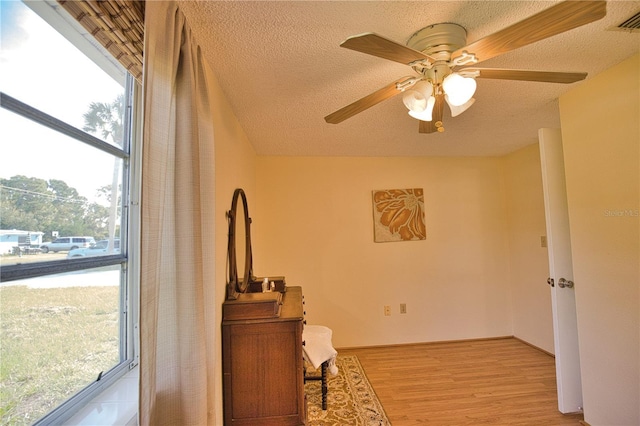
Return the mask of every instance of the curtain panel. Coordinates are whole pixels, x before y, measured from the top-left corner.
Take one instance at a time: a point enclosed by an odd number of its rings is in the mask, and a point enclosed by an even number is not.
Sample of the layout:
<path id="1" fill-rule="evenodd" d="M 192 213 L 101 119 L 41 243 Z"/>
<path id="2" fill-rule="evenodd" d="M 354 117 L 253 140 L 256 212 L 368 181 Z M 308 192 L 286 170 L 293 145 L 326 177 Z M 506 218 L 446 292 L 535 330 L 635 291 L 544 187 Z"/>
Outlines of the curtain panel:
<path id="1" fill-rule="evenodd" d="M 214 153 L 212 117 L 208 95 L 212 75 L 176 2 L 155 1 L 146 3 L 144 79 L 144 116 L 142 182 L 142 216 L 140 312 L 140 386 L 139 425 L 202 425 L 215 423 L 215 366 L 217 358 L 215 343 L 218 325 L 215 320 L 215 276 Z"/>

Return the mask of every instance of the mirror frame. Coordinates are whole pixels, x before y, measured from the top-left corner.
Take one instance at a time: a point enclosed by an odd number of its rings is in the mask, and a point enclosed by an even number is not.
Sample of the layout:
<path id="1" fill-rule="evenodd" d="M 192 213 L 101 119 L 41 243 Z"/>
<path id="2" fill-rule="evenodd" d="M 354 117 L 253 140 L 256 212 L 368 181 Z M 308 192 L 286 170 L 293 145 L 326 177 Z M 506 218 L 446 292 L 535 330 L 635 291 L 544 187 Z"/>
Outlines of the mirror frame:
<path id="1" fill-rule="evenodd" d="M 229 224 L 228 241 L 227 266 L 228 277 L 227 290 L 227 299 L 236 300 L 239 293 L 246 293 L 253 278 L 252 260 L 251 236 L 250 232 L 251 218 L 249 217 L 247 200 L 243 189 L 237 188 L 234 192 L 232 199 L 231 209 L 227 212 L 227 216 Z M 243 216 L 245 232 L 245 261 L 243 279 L 239 281 L 237 265 L 236 244 L 237 211 L 239 198 L 241 198 L 244 212 Z"/>

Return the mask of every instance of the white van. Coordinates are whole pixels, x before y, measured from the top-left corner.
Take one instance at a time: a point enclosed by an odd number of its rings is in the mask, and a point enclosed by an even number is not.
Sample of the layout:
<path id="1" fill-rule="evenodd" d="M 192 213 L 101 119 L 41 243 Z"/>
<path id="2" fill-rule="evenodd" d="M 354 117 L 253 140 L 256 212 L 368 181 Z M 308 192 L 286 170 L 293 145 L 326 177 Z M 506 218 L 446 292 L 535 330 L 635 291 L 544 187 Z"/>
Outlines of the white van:
<path id="1" fill-rule="evenodd" d="M 93 237 L 81 236 L 83 237 L 61 237 L 57 238 L 52 242 L 44 243 L 39 247 L 44 254 L 50 251 L 56 252 L 61 251 L 67 251 L 79 248 L 86 248 L 95 245 L 95 241 Z"/>

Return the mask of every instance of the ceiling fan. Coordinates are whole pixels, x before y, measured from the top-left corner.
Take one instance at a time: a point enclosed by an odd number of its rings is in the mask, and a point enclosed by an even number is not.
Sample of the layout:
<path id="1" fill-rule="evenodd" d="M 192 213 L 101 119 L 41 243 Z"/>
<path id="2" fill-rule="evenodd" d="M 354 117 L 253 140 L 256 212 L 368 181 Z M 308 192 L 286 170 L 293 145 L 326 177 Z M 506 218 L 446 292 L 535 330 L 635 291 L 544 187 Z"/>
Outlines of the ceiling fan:
<path id="1" fill-rule="evenodd" d="M 606 14 L 606 1 L 577 1 L 569 0 L 557 4 L 517 23 L 472 43 L 466 45 L 466 31 L 462 26 L 452 23 L 435 24 L 422 29 L 411 36 L 406 46 L 374 33 L 366 33 L 348 38 L 339 46 L 408 65 L 416 72 L 418 76 L 405 76 L 370 94 L 324 117 L 327 123 L 337 124 L 379 103 L 400 93 L 404 93 L 403 101 L 411 116 L 419 120 L 419 133 L 444 132 L 442 120 L 445 102 L 449 107 L 453 118 L 473 104 L 477 78 L 500 79 L 560 83 L 571 83 L 585 79 L 588 73 L 476 68 L 477 63 L 603 18 Z"/>

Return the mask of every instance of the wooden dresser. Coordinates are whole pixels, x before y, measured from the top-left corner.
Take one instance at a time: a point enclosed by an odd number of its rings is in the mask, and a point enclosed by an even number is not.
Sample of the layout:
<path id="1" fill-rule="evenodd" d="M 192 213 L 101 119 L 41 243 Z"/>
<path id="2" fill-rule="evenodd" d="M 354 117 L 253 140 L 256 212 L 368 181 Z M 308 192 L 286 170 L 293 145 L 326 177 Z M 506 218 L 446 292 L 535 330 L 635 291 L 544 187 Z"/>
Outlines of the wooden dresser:
<path id="1" fill-rule="evenodd" d="M 223 305 L 222 338 L 224 407 L 224 425 L 288 425 L 297 426 L 306 424 L 306 402 L 304 392 L 304 374 L 302 336 L 304 315 L 302 291 L 301 287 L 286 287 L 285 292 L 263 293 L 243 293 L 235 300 L 227 300 Z"/>

